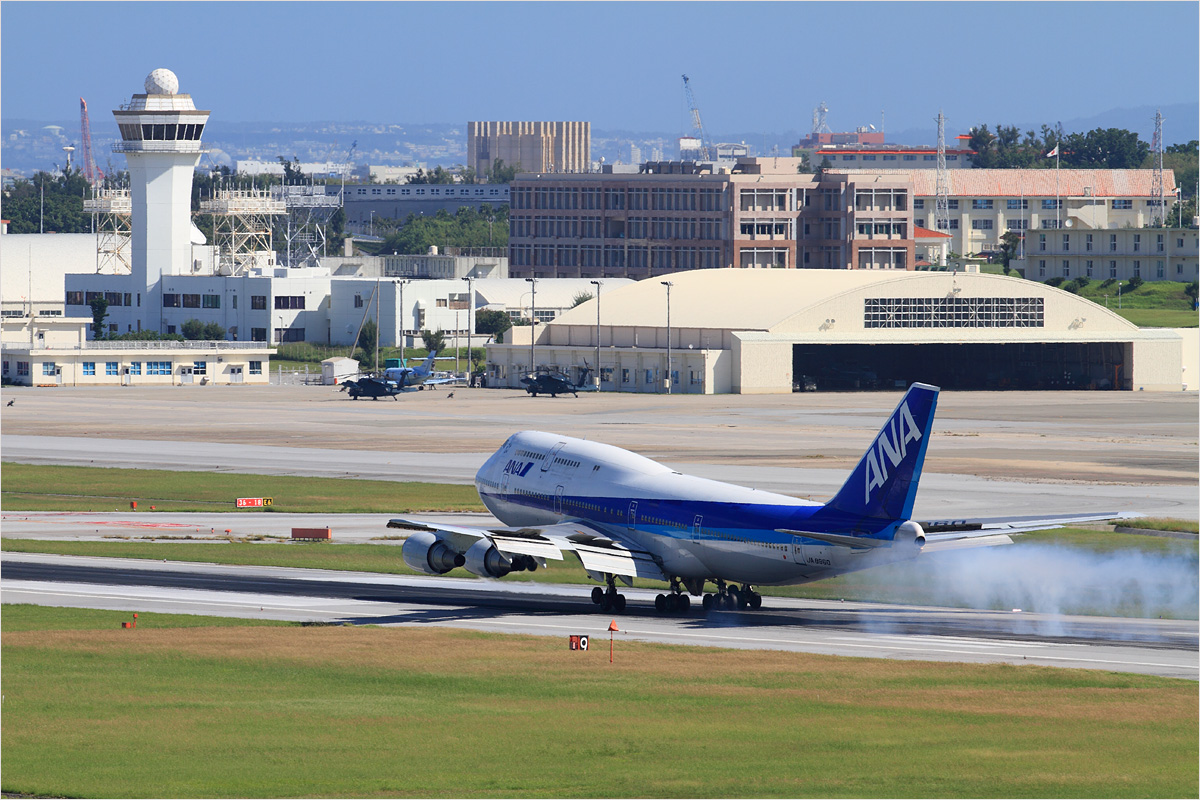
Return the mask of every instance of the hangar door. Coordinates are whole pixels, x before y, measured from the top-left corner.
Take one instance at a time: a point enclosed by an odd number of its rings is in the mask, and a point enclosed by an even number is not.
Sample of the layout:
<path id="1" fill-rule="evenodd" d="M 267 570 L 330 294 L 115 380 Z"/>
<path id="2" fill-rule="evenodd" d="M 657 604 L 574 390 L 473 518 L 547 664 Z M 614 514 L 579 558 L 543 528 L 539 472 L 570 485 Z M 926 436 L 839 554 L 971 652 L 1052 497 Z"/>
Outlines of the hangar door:
<path id="1" fill-rule="evenodd" d="M 793 345 L 793 383 L 798 390 L 815 385 L 816 390 L 895 389 L 919 381 L 954 390 L 1053 389 L 1127 389 L 1132 365 L 1131 344 L 1119 342 L 1078 343 L 873 344 Z"/>

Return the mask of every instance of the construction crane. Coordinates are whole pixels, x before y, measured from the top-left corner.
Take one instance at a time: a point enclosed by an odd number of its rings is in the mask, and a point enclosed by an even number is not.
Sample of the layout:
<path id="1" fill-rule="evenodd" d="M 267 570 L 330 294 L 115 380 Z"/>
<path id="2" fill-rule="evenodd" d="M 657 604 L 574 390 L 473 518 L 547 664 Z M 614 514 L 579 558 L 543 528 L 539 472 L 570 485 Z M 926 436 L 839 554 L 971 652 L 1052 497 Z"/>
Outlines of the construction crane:
<path id="1" fill-rule="evenodd" d="M 94 186 L 104 180 L 104 173 L 96 166 L 93 154 L 91 141 L 89 116 L 86 102 L 81 96 L 80 100 L 81 108 L 81 155 L 82 167 L 85 179 Z"/>
<path id="2" fill-rule="evenodd" d="M 700 112 L 691 89 L 688 76 L 683 73 L 682 78 L 687 102 L 691 113 L 693 128 L 701 144 L 701 160 L 708 161 L 713 159 L 708 139 L 703 127 Z"/>

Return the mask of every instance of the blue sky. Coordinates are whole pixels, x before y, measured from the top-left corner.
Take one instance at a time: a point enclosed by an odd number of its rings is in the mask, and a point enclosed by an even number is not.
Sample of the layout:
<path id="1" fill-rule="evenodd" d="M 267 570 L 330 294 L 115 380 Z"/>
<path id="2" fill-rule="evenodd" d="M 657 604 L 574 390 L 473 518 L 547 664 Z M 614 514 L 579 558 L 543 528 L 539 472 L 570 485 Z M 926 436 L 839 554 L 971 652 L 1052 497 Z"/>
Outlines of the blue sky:
<path id="1" fill-rule="evenodd" d="M 1193 2 L 932 2 L 928 3 L 854 2 L 601 2 L 332 2 L 102 2 L 7 2 L 0 4 L 0 112 L 5 118 L 74 119 L 82 95 L 96 115 L 139 91 L 152 68 L 170 67 L 200 106 L 229 121 L 291 121 L 465 122 L 474 119 L 582 119 L 601 129 L 682 132 L 688 127 L 680 74 L 688 73 L 709 131 L 808 131 L 814 106 L 824 99 L 835 131 L 878 122 L 883 110 L 890 130 L 929 126 L 941 106 L 954 132 L 979 122 L 1073 119 L 1116 108 L 1196 102 L 1200 4 Z"/>

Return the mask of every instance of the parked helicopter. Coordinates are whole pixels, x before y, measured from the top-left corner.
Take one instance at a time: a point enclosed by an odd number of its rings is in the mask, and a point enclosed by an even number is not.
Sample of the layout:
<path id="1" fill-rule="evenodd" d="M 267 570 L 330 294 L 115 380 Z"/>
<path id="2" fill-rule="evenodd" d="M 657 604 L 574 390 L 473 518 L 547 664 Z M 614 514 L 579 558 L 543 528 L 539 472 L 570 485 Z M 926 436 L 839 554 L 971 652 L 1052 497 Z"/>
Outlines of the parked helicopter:
<path id="1" fill-rule="evenodd" d="M 574 397 L 579 392 L 597 391 L 597 387 L 590 379 L 592 370 L 586 363 L 581 370 L 580 378 L 578 383 L 572 382 L 568 376 L 562 372 L 543 369 L 520 379 L 528 393 L 535 397 L 539 394 L 548 394 L 552 397 L 562 394 L 571 393 Z"/>
<path id="2" fill-rule="evenodd" d="M 351 399 L 356 400 L 362 397 L 368 397 L 377 401 L 381 397 L 391 396 L 395 400 L 397 395 L 402 391 L 402 385 L 394 381 L 372 376 L 366 376 L 353 380 L 345 381 L 342 385 L 342 391 L 348 391 Z"/>

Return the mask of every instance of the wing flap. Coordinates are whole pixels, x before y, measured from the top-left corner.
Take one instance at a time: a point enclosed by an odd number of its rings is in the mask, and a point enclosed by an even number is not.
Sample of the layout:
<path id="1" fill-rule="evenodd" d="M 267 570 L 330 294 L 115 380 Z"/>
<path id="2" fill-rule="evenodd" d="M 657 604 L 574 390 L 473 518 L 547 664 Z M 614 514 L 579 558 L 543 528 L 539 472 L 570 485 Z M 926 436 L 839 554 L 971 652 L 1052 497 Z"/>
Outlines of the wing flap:
<path id="1" fill-rule="evenodd" d="M 964 537 L 935 540 L 927 540 L 925 544 L 921 549 L 922 554 L 964 549 L 1005 545 L 1013 544 L 1013 540 L 1006 534 L 994 534 L 984 536 Z"/>
<path id="2" fill-rule="evenodd" d="M 617 547 L 603 548 L 574 543 L 573 550 L 587 571 L 599 573 L 610 573 L 621 576 L 630 576 L 653 579 L 662 581 L 667 579 L 657 564 L 648 554 Z"/>
<path id="3" fill-rule="evenodd" d="M 504 554 L 521 554 L 546 559 L 563 560 L 563 550 L 554 543 L 546 540 L 516 538 L 512 538 L 496 535 L 488 536 L 499 551 Z"/>

